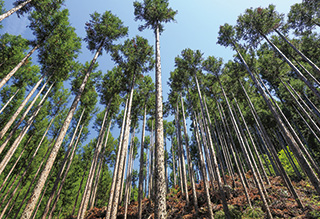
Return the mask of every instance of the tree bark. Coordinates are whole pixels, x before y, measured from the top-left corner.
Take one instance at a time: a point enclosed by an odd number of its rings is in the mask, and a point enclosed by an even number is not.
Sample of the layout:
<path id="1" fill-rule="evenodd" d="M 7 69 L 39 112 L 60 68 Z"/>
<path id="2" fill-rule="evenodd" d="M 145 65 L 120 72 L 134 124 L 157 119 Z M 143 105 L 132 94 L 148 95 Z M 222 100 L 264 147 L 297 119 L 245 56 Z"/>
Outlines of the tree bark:
<path id="1" fill-rule="evenodd" d="M 112 204 L 111 219 L 116 219 L 117 215 L 120 192 L 121 184 L 122 173 L 124 170 L 124 158 L 125 160 L 128 144 L 129 136 L 131 121 L 131 110 L 133 95 L 135 79 L 135 71 L 132 82 L 131 89 L 129 96 L 128 106 L 126 118 L 125 129 L 124 127 L 123 145 L 121 149 L 119 161 L 118 171 L 117 171 L 115 188 L 113 202 Z"/>
<path id="2" fill-rule="evenodd" d="M 166 191 L 165 182 L 164 161 L 164 157 L 163 134 L 163 105 L 162 100 L 163 102 L 162 93 L 161 70 L 160 47 L 160 37 L 159 24 L 158 24 L 155 31 L 156 45 L 156 78 L 155 76 L 156 84 L 156 115 L 155 130 L 156 128 L 155 137 L 155 168 L 156 166 L 155 175 L 155 192 L 156 196 L 155 201 L 155 211 L 154 211 L 156 219 L 165 219 L 167 214 L 166 209 Z"/>
<path id="3" fill-rule="evenodd" d="M 6 75 L 0 82 L 0 90 L 9 80 L 19 69 L 28 59 L 40 46 L 40 44 L 37 44 L 21 61 L 13 68 L 14 69 L 10 71 L 9 74 Z"/>
<path id="4" fill-rule="evenodd" d="M 127 97 L 125 106 L 124 110 L 122 126 L 121 125 L 121 130 L 119 138 L 118 151 L 117 150 L 116 162 L 114 167 L 113 178 L 110 190 L 109 202 L 108 203 L 106 215 L 105 219 L 109 219 L 111 215 L 112 205 L 113 203 L 115 190 L 117 177 L 118 173 L 118 169 L 120 162 L 120 157 L 122 153 L 122 149 L 123 145 L 122 143 L 123 141 L 123 137 L 125 130 L 127 113 L 129 100 L 129 97 Z"/>
<path id="5" fill-rule="evenodd" d="M 6 12 L 1 15 L 0 16 L 0 21 L 1 21 L 6 18 L 10 16 L 10 15 L 14 13 L 23 7 L 27 4 L 31 2 L 33 0 L 27 0 L 23 2 L 17 6 Z"/>
<path id="6" fill-rule="evenodd" d="M 193 200 L 196 213 L 198 214 L 198 203 L 196 189 L 194 179 L 194 174 L 192 162 L 189 150 L 189 145 L 188 140 L 189 142 L 188 136 L 186 123 L 186 119 L 185 117 L 183 99 L 181 95 L 181 102 L 183 121 L 183 126 L 185 139 L 186 151 L 187 158 L 189 170 L 189 176 L 191 183 L 193 196 Z"/>
<path id="7" fill-rule="evenodd" d="M 93 67 L 100 53 L 102 48 L 103 42 L 102 42 L 93 59 L 91 62 L 90 66 L 86 73 L 82 83 L 74 100 L 72 104 L 59 134 L 55 143 L 53 147 L 52 153 L 51 153 L 43 171 L 42 172 L 37 184 L 29 201 L 23 213 L 21 218 L 26 219 L 27 219 L 31 218 L 32 214 L 33 211 L 40 196 L 42 190 L 44 186 L 46 180 L 49 175 L 51 169 L 55 160 L 61 145 L 66 134 L 68 128 L 71 122 L 72 118 L 85 87 Z"/>

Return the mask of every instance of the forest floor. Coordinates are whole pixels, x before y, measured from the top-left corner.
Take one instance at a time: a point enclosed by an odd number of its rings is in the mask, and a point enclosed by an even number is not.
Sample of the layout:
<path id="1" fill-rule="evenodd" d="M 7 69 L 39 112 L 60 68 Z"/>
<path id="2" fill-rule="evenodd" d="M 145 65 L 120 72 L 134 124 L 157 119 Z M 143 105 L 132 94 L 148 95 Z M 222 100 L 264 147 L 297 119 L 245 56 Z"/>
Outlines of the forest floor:
<path id="1" fill-rule="evenodd" d="M 320 218 L 320 198 L 316 193 L 312 185 L 308 181 L 292 182 L 304 205 L 304 209 L 299 208 L 297 204 L 284 185 L 280 177 L 269 177 L 271 185 L 266 185 L 266 189 L 269 196 L 269 207 L 274 218 Z M 254 180 L 250 171 L 247 175 L 248 183 L 250 187 L 249 195 L 254 208 L 250 209 L 240 180 L 236 178 L 234 189 L 232 185 L 232 181 L 231 177 L 226 176 L 227 184 L 231 186 L 223 186 L 227 196 L 227 202 L 233 218 L 267 218 L 262 210 L 262 202 L 258 193 L 258 189 L 254 188 Z M 199 213 L 195 212 L 191 187 L 189 185 L 189 198 L 190 202 L 188 206 L 178 186 L 170 190 L 167 196 L 167 212 L 168 218 L 209 218 L 209 214 L 206 199 L 205 191 L 203 182 L 196 185 Z M 214 190 L 210 190 L 212 205 L 213 210 L 216 218 L 224 218 L 223 209 L 219 192 L 216 185 Z M 150 219 L 154 218 L 153 209 L 153 203 L 148 199 L 143 199 L 143 219 Z M 86 219 L 102 218 L 105 216 L 105 208 L 95 208 L 88 211 Z M 132 202 L 128 207 L 128 219 L 133 218 L 137 218 L 138 206 L 138 202 Z M 118 219 L 123 218 L 124 208 L 120 207 L 118 214 Z"/>

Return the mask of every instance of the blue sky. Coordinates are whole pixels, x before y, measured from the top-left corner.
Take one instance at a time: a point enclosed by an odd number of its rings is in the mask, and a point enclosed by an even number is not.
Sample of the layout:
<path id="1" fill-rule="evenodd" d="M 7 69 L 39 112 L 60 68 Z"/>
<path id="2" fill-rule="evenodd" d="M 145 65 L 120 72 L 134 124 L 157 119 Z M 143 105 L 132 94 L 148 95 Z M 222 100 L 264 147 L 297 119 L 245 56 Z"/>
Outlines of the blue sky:
<path id="1" fill-rule="evenodd" d="M 230 0 L 226 1 L 208 0 L 176 0 L 170 2 L 170 7 L 178 11 L 176 18 L 176 22 L 170 23 L 165 25 L 165 30 L 161 36 L 160 40 L 161 48 L 162 73 L 163 95 L 165 101 L 169 90 L 167 83 L 170 73 L 174 68 L 174 58 L 181 53 L 182 49 L 189 48 L 194 50 L 199 49 L 204 53 L 204 57 L 211 56 L 222 57 L 225 62 L 231 59 L 234 53 L 229 49 L 216 44 L 219 26 L 226 23 L 235 24 L 237 17 L 244 12 L 246 8 L 266 7 L 270 4 L 275 4 L 278 12 L 284 13 L 288 13 L 291 5 L 301 2 L 296 0 Z M 120 18 L 129 29 L 129 38 L 139 35 L 148 39 L 150 44 L 154 45 L 154 35 L 152 30 L 138 31 L 139 22 L 134 21 L 134 14 L 133 1 L 125 0 L 92 0 L 88 1 L 78 0 L 65 0 L 65 6 L 70 10 L 70 19 L 72 26 L 76 27 L 76 32 L 81 38 L 85 37 L 84 25 L 90 18 L 89 14 L 95 11 L 102 13 L 106 10 L 109 10 Z M 13 34 L 20 34 L 29 39 L 33 39 L 32 35 L 27 29 L 27 17 L 19 19 L 14 13 L 10 18 L 3 20 L 4 29 L 0 30 L 0 34 L 6 32 Z M 109 56 L 105 54 L 98 59 L 99 65 L 99 69 L 105 72 L 112 69 L 114 65 Z M 79 56 L 79 61 L 82 63 L 92 60 L 93 54 L 87 50 L 85 42 L 82 43 L 82 52 Z M 7 10 L 11 9 L 13 0 L 5 0 L 5 6 Z M 113 130 L 114 137 L 118 137 L 119 130 Z M 150 75 L 154 78 L 154 71 L 150 71 Z M 133 166 L 137 167 L 138 158 Z M 92 133 L 91 138 L 97 134 Z"/>

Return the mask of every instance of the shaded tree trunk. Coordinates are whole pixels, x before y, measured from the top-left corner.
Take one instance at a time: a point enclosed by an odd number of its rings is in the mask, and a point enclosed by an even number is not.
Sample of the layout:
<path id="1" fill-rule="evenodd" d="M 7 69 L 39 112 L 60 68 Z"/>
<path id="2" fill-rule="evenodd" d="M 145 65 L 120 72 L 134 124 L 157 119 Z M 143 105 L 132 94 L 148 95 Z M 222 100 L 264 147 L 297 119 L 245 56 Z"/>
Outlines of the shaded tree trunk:
<path id="1" fill-rule="evenodd" d="M 23 7 L 27 4 L 31 2 L 33 0 L 27 0 L 23 2 L 10 10 L 6 12 L 1 15 L 0 16 L 0 21 L 1 21 L 6 18 L 10 16 L 10 15 L 14 13 Z"/>
<path id="2" fill-rule="evenodd" d="M 2 108 L 1 107 L 0 114 L 1 114 L 7 106 L 12 100 L 20 90 L 20 88 L 16 90 L 16 91 L 10 98 Z"/>

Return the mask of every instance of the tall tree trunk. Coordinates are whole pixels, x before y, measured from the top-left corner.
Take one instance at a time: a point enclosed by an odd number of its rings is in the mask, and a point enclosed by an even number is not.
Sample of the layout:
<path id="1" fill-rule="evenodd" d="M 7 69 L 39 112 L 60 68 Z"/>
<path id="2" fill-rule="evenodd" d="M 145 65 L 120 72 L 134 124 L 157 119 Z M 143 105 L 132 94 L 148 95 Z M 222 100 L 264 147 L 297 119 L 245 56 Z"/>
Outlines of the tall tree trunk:
<path id="1" fill-rule="evenodd" d="M 109 101 L 102 123 L 96 146 L 96 150 L 95 150 L 91 166 L 89 172 L 88 178 L 87 180 L 85 189 L 84 194 L 82 198 L 81 205 L 81 211 L 79 211 L 78 215 L 78 219 L 80 219 L 84 218 L 89 202 L 93 184 L 94 177 L 96 170 L 98 162 L 99 157 L 101 153 L 103 141 L 103 139 L 105 135 L 107 123 L 106 121 L 108 116 L 109 109 L 111 104 L 112 98 Z"/>
<path id="2" fill-rule="evenodd" d="M 209 215 L 210 215 L 210 219 L 214 219 L 213 213 L 211 205 L 211 201 L 209 189 L 209 184 L 207 178 L 207 177 L 204 160 L 203 157 L 202 148 L 200 142 L 200 137 L 198 131 L 198 125 L 196 120 L 196 116 L 194 114 L 193 122 L 194 130 L 197 144 L 198 148 L 198 154 L 200 162 L 200 167 L 203 181 L 205 189 L 206 195 L 206 199 L 208 207 Z"/>
<path id="3" fill-rule="evenodd" d="M 258 152 L 255 144 L 249 129 L 242 113 L 238 103 L 235 97 L 233 96 L 235 103 L 237 107 L 238 111 L 239 112 L 244 125 L 246 130 L 247 130 L 248 135 L 251 142 L 252 146 L 257 158 L 259 165 L 267 184 L 270 185 L 270 182 L 263 166 L 263 164 L 261 160 L 260 156 Z"/>
<path id="4" fill-rule="evenodd" d="M 98 185 L 101 173 L 103 163 L 104 159 L 105 150 L 107 146 L 108 139 L 111 126 L 112 119 L 111 121 L 111 118 L 108 127 L 107 134 L 102 153 L 101 153 L 99 161 L 97 173 L 95 181 L 93 188 L 93 190 L 91 200 L 91 207 L 89 208 L 93 208 L 96 200 L 96 195 L 98 187 Z"/>
<path id="5" fill-rule="evenodd" d="M 142 217 L 142 206 L 143 188 L 143 178 L 144 160 L 144 146 L 145 134 L 146 116 L 147 107 L 146 102 L 144 108 L 143 121 L 141 139 L 141 143 L 140 160 L 139 179 L 138 198 L 138 215 L 139 219 L 143 218 Z"/>
<path id="6" fill-rule="evenodd" d="M 45 77 L 45 75 L 43 75 L 26 97 L 16 111 L 7 123 L 3 128 L 0 133 L 0 139 L 2 139 L 12 124 L 16 119 L 26 105 L 29 100 L 33 95 L 34 93 Z M 41 91 L 43 90 L 45 86 L 48 81 L 47 81 L 42 88 Z M 38 95 L 37 98 L 40 94 L 40 92 L 38 92 Z M 5 146 L 1 146 L 1 148 L 3 147 Z M 30 108 L 33 106 L 31 105 L 32 106 L 28 108 Z M 20 124 L 22 122 L 21 120 Z M 3 148 L 1 151 L 2 152 Z"/>
<path id="7" fill-rule="evenodd" d="M 7 153 L 3 159 L 0 164 L 0 175 L 1 175 L 6 166 L 12 157 L 14 153 L 18 147 L 20 143 L 31 126 L 37 115 L 41 109 L 45 100 L 47 96 L 50 91 L 50 89 L 48 89 L 48 90 L 41 100 L 33 113 L 27 122 L 25 126 L 20 133 L 11 146 Z"/>
<path id="8" fill-rule="evenodd" d="M 176 129 L 178 140 L 178 152 L 180 160 L 180 166 L 182 175 L 180 180 L 182 181 L 183 186 L 184 187 L 180 189 L 184 192 L 181 193 L 184 194 L 186 199 L 187 205 L 188 207 L 189 203 L 188 187 L 187 180 L 187 175 L 185 165 L 185 160 L 183 147 L 182 142 L 181 130 L 180 126 L 179 109 L 178 101 L 177 99 L 176 116 Z"/>
<path id="9" fill-rule="evenodd" d="M 119 199 L 120 194 L 121 182 L 122 174 L 124 170 L 124 158 L 125 160 L 128 145 L 130 128 L 131 122 L 131 110 L 133 95 L 135 79 L 135 71 L 134 73 L 131 88 L 131 90 L 129 96 L 128 107 L 127 111 L 125 128 L 124 130 L 123 147 L 121 148 L 119 164 L 117 173 L 116 180 L 114 195 L 112 206 L 111 219 L 116 219 L 117 215 Z"/>
<path id="10" fill-rule="evenodd" d="M 82 186 L 86 173 L 86 169 L 87 170 L 86 168 L 83 173 L 81 181 L 79 187 L 75 201 L 71 215 L 74 215 L 78 200 Z"/>
<path id="11" fill-rule="evenodd" d="M 299 50 L 281 33 L 276 29 L 274 29 L 277 34 L 283 39 L 285 40 L 285 42 L 293 48 L 307 63 L 308 61 L 308 64 L 312 66 L 318 74 L 320 74 L 320 70 L 318 66 L 316 65 L 309 59 Z"/>
<path id="12" fill-rule="evenodd" d="M 129 99 L 131 97 L 127 97 L 125 106 L 124 110 L 122 126 L 121 125 L 121 130 L 119 138 L 118 151 L 117 150 L 116 162 L 114 167 L 112 183 L 111 185 L 109 199 L 107 208 L 106 215 L 105 219 L 109 219 L 111 215 L 112 206 L 114 198 L 116 183 L 118 172 L 118 168 L 120 163 L 120 159 L 123 143 L 122 145 L 123 140 L 123 136 L 125 131 L 126 121 L 128 107 Z"/>
<path id="13" fill-rule="evenodd" d="M 159 24 L 157 24 L 155 32 L 156 43 L 156 78 L 155 76 L 156 84 L 156 115 L 155 130 L 156 128 L 155 137 L 155 169 L 156 167 L 155 176 L 155 192 L 156 196 L 155 201 L 155 218 L 158 219 L 166 218 L 167 213 L 166 210 L 166 192 L 165 181 L 164 162 L 163 129 L 163 105 L 161 75 L 161 70 L 160 47 L 160 37 Z"/>
<path id="14" fill-rule="evenodd" d="M 44 170 L 43 170 L 36 186 L 34 189 L 33 193 L 22 215 L 22 219 L 28 219 L 30 218 L 38 200 L 40 196 L 42 190 L 44 186 L 46 180 L 49 175 L 51 169 L 55 160 L 59 150 L 67 131 L 72 119 L 72 118 L 85 87 L 93 67 L 100 53 L 102 48 L 103 42 L 102 42 L 93 59 L 91 62 L 90 66 L 86 73 L 82 83 L 74 100 L 72 104 L 59 134 L 55 143 L 53 147 L 53 150 L 49 157 L 48 161 L 45 166 Z"/>
<path id="15" fill-rule="evenodd" d="M 174 180 L 173 178 L 174 187 L 176 187 L 177 184 L 176 173 L 175 157 L 175 155 L 173 147 L 174 147 L 173 143 L 173 139 L 171 136 L 171 149 L 172 159 L 173 171 L 174 177 L 173 175 Z"/>
<path id="16" fill-rule="evenodd" d="M 14 69 L 10 71 L 0 82 L 0 90 L 9 80 L 19 69 L 28 59 L 40 46 L 40 44 L 37 44 L 21 61 L 13 68 Z"/>
<path id="17" fill-rule="evenodd" d="M 124 219 L 127 219 L 128 204 L 130 199 L 129 192 L 130 194 L 130 188 L 132 179 L 131 174 L 132 173 L 133 157 L 134 142 L 135 134 L 135 127 L 134 129 L 130 145 L 130 149 L 127 168 L 126 184 L 124 198 L 124 209 L 125 207 L 124 215 Z"/>
<path id="18" fill-rule="evenodd" d="M 54 185 L 51 191 L 49 198 L 46 203 L 46 206 L 43 213 L 42 218 L 43 219 L 45 219 L 46 218 L 48 213 L 49 213 L 51 202 L 52 204 L 53 199 L 58 187 L 61 178 L 66 165 L 67 165 L 67 161 L 71 152 L 73 144 L 75 138 L 78 133 L 78 129 L 82 121 L 82 117 L 84 113 L 85 109 L 83 109 L 79 119 L 70 142 L 66 153 L 61 165 L 60 169 L 55 180 Z"/>
<path id="19" fill-rule="evenodd" d="M 314 94 L 315 95 L 320 99 L 320 94 L 319 92 L 310 82 L 299 70 L 298 68 L 294 66 L 292 62 L 278 49 L 276 45 L 275 45 L 263 34 L 261 34 L 266 40 L 276 51 L 287 63 L 297 74 L 297 75 L 311 90 Z"/>
<path id="20" fill-rule="evenodd" d="M 311 177 L 313 176 L 316 178 L 311 178 L 317 181 L 319 181 L 303 155 L 293 137 L 289 131 L 285 126 L 281 118 L 276 111 L 276 110 L 269 100 L 261 86 L 258 82 L 256 78 L 252 73 L 249 68 L 242 56 L 239 52 L 240 51 L 236 50 L 241 60 L 245 66 L 255 84 L 259 91 L 260 95 L 262 95 L 264 99 L 272 113 L 278 125 L 283 132 L 284 135 L 287 140 L 291 143 L 294 148 L 294 152 L 297 156 L 299 160 L 301 160 L 303 164 L 308 165 L 308 167 L 306 167 L 307 171 L 311 174 Z M 289 190 L 294 197 L 296 201 L 298 204 L 298 206 L 303 207 L 299 197 L 296 192 L 280 161 L 278 157 L 274 147 L 270 146 L 272 147 L 269 148 L 274 157 L 279 169 L 280 170 L 283 181 L 286 183 Z M 251 110 L 254 110 L 254 108 L 241 82 L 240 84 L 248 100 Z M 255 114 L 253 114 L 258 126 L 263 129 L 263 126 L 260 126 L 260 120 L 258 123 L 258 119 L 257 119 Z M 272 145 L 270 142 L 269 138 L 265 135 L 267 142 L 268 140 L 268 145 Z M 320 193 L 320 188 L 319 186 L 320 184 L 317 184 Z M 264 133 L 265 133 L 264 129 L 263 132 Z M 312 173 L 309 172 L 312 171 Z"/>
<path id="21" fill-rule="evenodd" d="M 20 90 L 20 89 L 19 87 L 16 91 L 10 98 L 2 108 L 1 107 L 0 114 L 1 114 L 8 105 Z"/>
<path id="22" fill-rule="evenodd" d="M 189 142 L 188 136 L 186 123 L 186 119 L 185 117 L 183 99 L 181 95 L 181 102 L 183 121 L 183 126 L 185 139 L 186 151 L 187 158 L 189 170 L 189 176 L 191 183 L 193 196 L 193 200 L 196 213 L 198 213 L 198 203 L 196 189 L 194 179 L 194 174 L 192 162 L 189 150 L 189 145 L 188 140 Z"/>
<path id="23" fill-rule="evenodd" d="M 222 186 L 221 178 L 219 170 L 218 165 L 216 154 L 214 150 L 211 135 L 211 133 L 210 133 L 208 124 L 205 124 L 206 135 L 208 136 L 209 146 L 210 151 L 213 158 L 213 166 L 215 171 L 216 177 L 217 183 L 218 181 L 218 186 L 222 200 L 224 212 L 225 212 L 225 216 L 227 219 L 231 218 L 227 203 L 225 193 L 223 189 L 223 184 Z M 202 97 L 196 73 L 194 73 L 194 76 L 196 83 L 198 94 L 200 100 L 201 112 L 203 118 L 205 117 L 203 104 Z"/>
<path id="24" fill-rule="evenodd" d="M 33 0 L 27 0 L 23 2 L 17 6 L 6 12 L 1 15 L 0 16 L 0 21 L 1 21 L 6 18 L 10 16 L 10 15 L 14 13 L 23 7 L 27 4 L 31 2 Z"/>
<path id="25" fill-rule="evenodd" d="M 84 126 L 82 125 L 79 132 L 77 139 L 73 147 L 70 157 L 70 159 L 67 166 L 62 179 L 60 183 L 60 185 L 55 198 L 52 205 L 50 213 L 48 219 L 52 219 L 54 210 L 55 210 L 57 204 L 62 190 L 64 184 L 66 180 L 67 176 L 68 173 L 73 160 L 75 151 L 78 145 L 79 141 L 81 137 L 82 131 Z"/>

